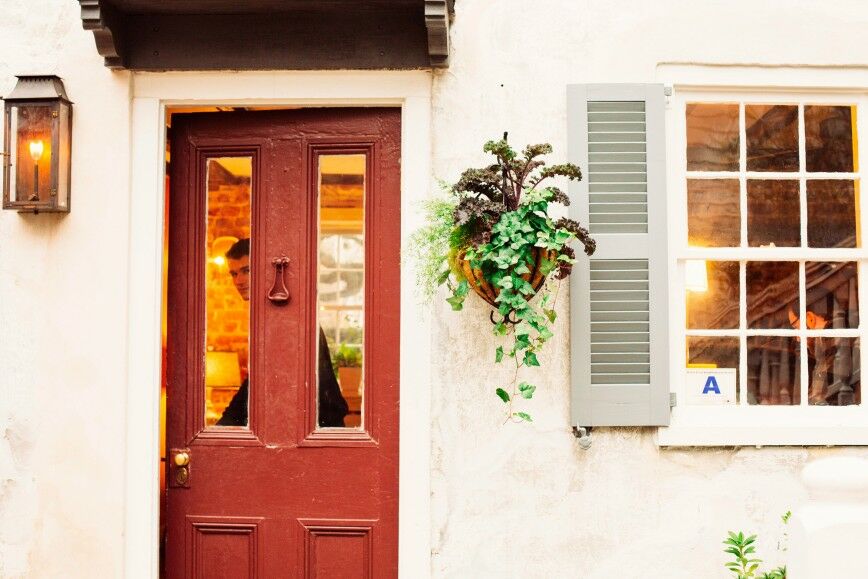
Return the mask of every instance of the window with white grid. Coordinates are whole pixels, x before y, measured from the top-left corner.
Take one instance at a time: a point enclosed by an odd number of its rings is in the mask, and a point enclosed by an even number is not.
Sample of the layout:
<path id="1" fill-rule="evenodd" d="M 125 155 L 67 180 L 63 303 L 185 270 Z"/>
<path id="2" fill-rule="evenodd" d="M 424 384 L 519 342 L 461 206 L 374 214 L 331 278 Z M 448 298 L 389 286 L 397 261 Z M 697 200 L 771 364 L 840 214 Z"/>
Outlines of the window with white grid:
<path id="1" fill-rule="evenodd" d="M 672 357 L 678 411 L 696 424 L 708 418 L 744 424 L 806 427 L 858 416 L 864 422 L 861 381 L 864 305 L 863 276 L 866 256 L 861 235 L 864 223 L 860 207 L 859 124 L 866 97 L 860 94 L 818 94 L 786 92 L 708 92 L 682 93 L 671 103 L 670 117 L 677 132 L 670 144 L 670 163 L 678 163 L 677 178 L 670 188 L 669 213 L 674 224 L 669 240 L 676 267 L 678 285 L 670 295 L 672 310 L 679 313 Z"/>

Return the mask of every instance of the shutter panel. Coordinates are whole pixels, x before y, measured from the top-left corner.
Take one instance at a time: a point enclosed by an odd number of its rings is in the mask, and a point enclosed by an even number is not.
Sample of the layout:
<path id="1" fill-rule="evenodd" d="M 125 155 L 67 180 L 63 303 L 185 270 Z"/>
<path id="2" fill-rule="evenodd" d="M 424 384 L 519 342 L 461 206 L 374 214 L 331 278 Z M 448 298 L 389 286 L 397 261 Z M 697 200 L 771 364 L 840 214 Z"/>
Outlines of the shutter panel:
<path id="1" fill-rule="evenodd" d="M 669 425 L 668 316 L 668 274 L 665 171 L 664 94 L 662 85 L 627 84 L 623 85 L 568 85 L 568 153 L 570 161 L 579 165 L 584 175 L 582 182 L 570 184 L 571 199 L 570 216 L 586 225 L 597 242 L 597 251 L 590 259 L 580 257 L 571 277 L 571 347 L 572 419 L 575 426 Z"/>

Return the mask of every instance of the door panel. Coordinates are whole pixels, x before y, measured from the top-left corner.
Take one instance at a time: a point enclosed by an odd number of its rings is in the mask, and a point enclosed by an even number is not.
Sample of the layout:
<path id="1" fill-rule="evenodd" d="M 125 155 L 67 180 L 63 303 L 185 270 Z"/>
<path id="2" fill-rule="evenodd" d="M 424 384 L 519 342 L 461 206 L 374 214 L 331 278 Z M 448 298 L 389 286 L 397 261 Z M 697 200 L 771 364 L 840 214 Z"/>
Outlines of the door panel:
<path id="1" fill-rule="evenodd" d="M 311 109 L 307 110 L 185 114 L 172 116 L 169 245 L 167 435 L 168 456 L 167 571 L 168 577 L 392 577 L 397 575 L 397 550 L 400 185 L 400 111 L 395 109 Z M 241 303 L 245 285 L 226 281 L 236 264 L 222 252 L 236 245 L 229 237 L 249 239 L 249 302 Z M 227 402 L 230 408 L 246 385 L 246 422 L 226 424 Z M 220 209 L 246 186 L 250 216 L 246 230 L 236 208 Z M 332 238 L 323 243 L 346 243 L 347 260 L 322 248 L 323 236 Z M 238 332 L 245 304 L 249 309 L 249 349 Z M 250 159 L 249 169 L 239 169 L 238 160 Z"/>

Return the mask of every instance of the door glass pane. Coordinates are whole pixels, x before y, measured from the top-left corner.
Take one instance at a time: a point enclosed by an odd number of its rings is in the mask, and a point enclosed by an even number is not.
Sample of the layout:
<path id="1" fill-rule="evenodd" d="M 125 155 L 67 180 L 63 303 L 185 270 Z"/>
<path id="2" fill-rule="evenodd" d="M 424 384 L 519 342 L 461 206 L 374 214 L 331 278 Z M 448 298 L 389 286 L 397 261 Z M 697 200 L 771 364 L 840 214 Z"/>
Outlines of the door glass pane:
<path id="1" fill-rule="evenodd" d="M 205 409 L 205 426 L 248 426 L 249 372 L 249 303 L 251 287 L 250 254 L 252 157 L 221 157 L 207 159 L 207 171 L 206 300 Z"/>
<path id="2" fill-rule="evenodd" d="M 365 240 L 364 223 L 366 156 L 362 154 L 344 155 L 319 155 L 318 172 L 318 261 L 317 322 L 318 426 L 361 428 L 364 393 L 364 292 Z"/>

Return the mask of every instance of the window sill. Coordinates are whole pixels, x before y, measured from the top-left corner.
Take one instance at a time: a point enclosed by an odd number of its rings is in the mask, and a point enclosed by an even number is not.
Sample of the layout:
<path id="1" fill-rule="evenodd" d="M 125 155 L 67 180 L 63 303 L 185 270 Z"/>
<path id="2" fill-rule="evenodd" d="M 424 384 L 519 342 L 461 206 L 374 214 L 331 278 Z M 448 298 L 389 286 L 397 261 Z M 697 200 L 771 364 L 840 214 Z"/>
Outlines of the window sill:
<path id="1" fill-rule="evenodd" d="M 766 446 L 868 446 L 868 408 L 862 406 L 840 407 L 784 407 L 752 406 L 694 407 L 673 408 L 670 426 L 658 428 L 656 440 L 658 447 Z"/>

